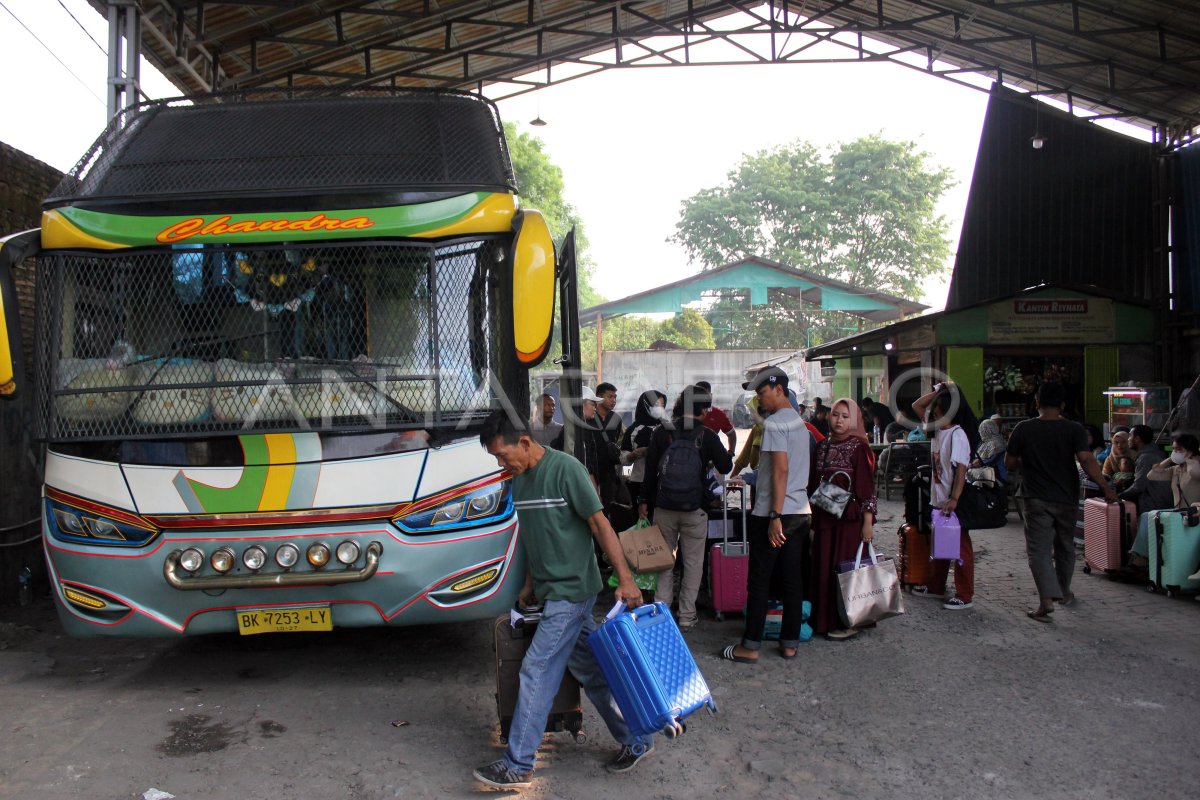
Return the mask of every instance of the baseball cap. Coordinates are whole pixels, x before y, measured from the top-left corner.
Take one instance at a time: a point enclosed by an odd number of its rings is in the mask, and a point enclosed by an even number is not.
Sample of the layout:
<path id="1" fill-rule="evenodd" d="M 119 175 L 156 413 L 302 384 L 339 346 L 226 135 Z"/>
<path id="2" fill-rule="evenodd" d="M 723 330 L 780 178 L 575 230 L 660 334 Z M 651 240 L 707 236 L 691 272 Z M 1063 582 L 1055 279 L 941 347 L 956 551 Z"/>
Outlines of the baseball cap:
<path id="1" fill-rule="evenodd" d="M 590 387 L 584 386 L 581 391 L 581 400 L 588 401 L 599 402 L 599 399 L 595 393 Z"/>
<path id="2" fill-rule="evenodd" d="M 788 376 L 781 368 L 772 366 L 759 371 L 753 379 L 742 384 L 743 389 L 755 391 L 762 385 L 767 384 L 774 386 L 782 386 L 785 390 L 788 385 Z"/>

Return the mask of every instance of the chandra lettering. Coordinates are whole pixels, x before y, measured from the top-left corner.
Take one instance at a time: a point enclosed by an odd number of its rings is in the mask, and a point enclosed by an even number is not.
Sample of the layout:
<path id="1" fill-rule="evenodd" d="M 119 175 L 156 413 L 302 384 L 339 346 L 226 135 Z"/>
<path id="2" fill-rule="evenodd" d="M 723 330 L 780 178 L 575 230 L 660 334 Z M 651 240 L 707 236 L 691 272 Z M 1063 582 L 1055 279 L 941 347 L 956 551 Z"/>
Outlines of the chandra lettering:
<path id="1" fill-rule="evenodd" d="M 374 226 L 375 222 L 369 218 L 362 216 L 345 219 L 330 218 L 320 213 L 305 219 L 277 219 L 232 221 L 228 215 L 209 220 L 202 217 L 190 218 L 164 228 L 156 236 L 156 240 L 162 243 L 176 243 L 197 236 L 217 236 L 229 234 L 245 234 L 258 232 L 315 231 L 329 231 L 367 229 Z"/>

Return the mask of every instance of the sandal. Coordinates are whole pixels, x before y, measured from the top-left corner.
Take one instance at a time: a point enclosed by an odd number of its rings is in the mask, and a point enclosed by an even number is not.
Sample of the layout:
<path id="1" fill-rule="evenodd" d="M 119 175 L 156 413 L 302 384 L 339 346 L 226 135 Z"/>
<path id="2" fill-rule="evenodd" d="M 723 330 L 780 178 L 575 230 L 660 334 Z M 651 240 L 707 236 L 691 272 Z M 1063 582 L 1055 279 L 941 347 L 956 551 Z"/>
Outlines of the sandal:
<path id="1" fill-rule="evenodd" d="M 795 658 L 798 654 L 798 648 L 789 648 L 781 646 L 779 648 L 779 653 L 782 658 L 790 660 Z M 788 650 L 792 651 L 789 654 Z"/>
<path id="2" fill-rule="evenodd" d="M 1027 616 L 1035 621 L 1043 623 L 1048 623 L 1052 622 L 1051 614 L 1053 613 L 1053 609 L 1048 609 L 1040 608 L 1036 610 L 1027 612 Z"/>
<path id="3" fill-rule="evenodd" d="M 735 652 L 736 645 L 730 645 L 718 652 L 718 657 L 722 659 L 739 663 L 748 663 L 750 664 L 757 663 L 758 658 L 752 658 L 736 655 Z"/>
<path id="4" fill-rule="evenodd" d="M 1063 607 L 1069 607 L 1073 604 L 1074 600 L 1074 593 L 1069 593 L 1060 598 L 1056 601 Z"/>
<path id="5" fill-rule="evenodd" d="M 826 640 L 839 641 L 845 641 L 858 635 L 859 631 L 855 629 L 838 629 L 825 634 Z"/>

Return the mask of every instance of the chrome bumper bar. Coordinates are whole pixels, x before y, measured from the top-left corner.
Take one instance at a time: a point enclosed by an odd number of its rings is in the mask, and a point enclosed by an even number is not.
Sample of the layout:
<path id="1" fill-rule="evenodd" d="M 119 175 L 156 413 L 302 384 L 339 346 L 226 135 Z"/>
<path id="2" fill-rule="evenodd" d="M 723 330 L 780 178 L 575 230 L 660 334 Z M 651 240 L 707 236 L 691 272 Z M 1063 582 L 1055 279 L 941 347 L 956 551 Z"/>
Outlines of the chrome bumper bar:
<path id="1" fill-rule="evenodd" d="M 167 555 L 163 570 L 164 577 L 171 586 L 180 590 L 195 590 L 330 585 L 365 581 L 376 574 L 383 548 L 380 542 L 371 542 L 366 549 L 364 566 L 358 570 L 349 569 L 334 571 L 321 570 L 301 572 L 259 573 L 242 576 L 228 575 L 205 577 L 186 577 L 179 565 L 180 549 Z"/>

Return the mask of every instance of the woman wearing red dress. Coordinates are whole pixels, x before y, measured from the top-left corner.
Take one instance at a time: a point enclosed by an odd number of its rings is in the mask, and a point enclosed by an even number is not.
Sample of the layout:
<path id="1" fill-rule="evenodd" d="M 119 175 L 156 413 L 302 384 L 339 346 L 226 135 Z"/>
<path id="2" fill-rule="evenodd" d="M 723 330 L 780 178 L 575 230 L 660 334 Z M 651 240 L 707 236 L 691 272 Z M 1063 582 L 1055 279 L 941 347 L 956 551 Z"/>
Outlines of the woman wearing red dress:
<path id="1" fill-rule="evenodd" d="M 847 397 L 836 401 L 829 412 L 830 436 L 818 445 L 810 474 L 808 492 L 810 497 L 823 479 L 834 480 L 840 487 L 850 489 L 853 495 L 839 519 L 813 505 L 812 530 L 811 620 L 814 632 L 834 641 L 848 639 L 858 634 L 859 630 L 846 628 L 841 619 L 838 602 L 839 588 L 836 571 L 839 562 L 853 560 L 860 544 L 873 541 L 873 526 L 877 510 L 874 475 L 875 459 L 869 445 L 859 406 Z"/>

